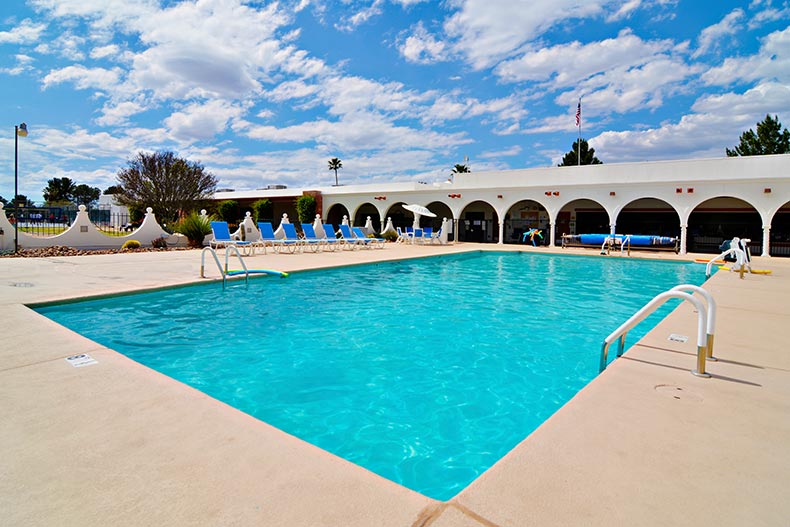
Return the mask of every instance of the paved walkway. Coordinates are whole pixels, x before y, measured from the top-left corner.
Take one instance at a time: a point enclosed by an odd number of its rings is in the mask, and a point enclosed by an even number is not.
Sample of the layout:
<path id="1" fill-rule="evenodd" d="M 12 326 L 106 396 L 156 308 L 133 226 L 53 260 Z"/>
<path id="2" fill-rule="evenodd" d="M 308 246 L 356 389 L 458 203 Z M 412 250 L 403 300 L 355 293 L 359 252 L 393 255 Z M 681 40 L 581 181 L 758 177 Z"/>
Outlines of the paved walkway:
<path id="1" fill-rule="evenodd" d="M 721 360 L 707 365 L 712 379 L 700 379 L 688 373 L 695 365 L 695 339 L 683 344 L 666 340 L 669 333 L 695 334 L 695 316 L 683 305 L 516 448 L 449 503 L 435 502 L 297 439 L 73 333 L 28 309 L 24 304 L 188 283 L 198 280 L 200 257 L 196 251 L 33 259 L 0 259 L 0 402 L 0 526 L 187 526 L 194 525 L 381 526 L 664 525 L 788 525 L 790 510 L 790 368 L 790 259 L 758 259 L 754 266 L 774 270 L 771 276 L 718 273 L 705 286 L 719 302 L 716 354 Z M 448 247 L 389 246 L 384 250 L 295 255 L 258 255 L 247 260 L 249 267 L 294 270 L 498 247 L 461 244 Z M 99 360 L 95 366 L 74 369 L 63 358 L 85 352 Z"/>

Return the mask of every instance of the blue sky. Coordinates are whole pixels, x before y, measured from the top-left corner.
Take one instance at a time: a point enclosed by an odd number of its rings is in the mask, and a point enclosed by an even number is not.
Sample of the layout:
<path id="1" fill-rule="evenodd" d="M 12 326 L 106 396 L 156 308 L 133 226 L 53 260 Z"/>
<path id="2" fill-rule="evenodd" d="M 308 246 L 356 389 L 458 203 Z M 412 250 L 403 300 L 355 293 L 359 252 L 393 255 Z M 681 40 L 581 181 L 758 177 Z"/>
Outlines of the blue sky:
<path id="1" fill-rule="evenodd" d="M 326 168 L 329 157 L 341 158 L 340 183 L 443 180 L 467 156 L 472 171 L 557 165 L 578 135 L 573 116 L 582 96 L 582 133 L 604 163 L 724 156 L 724 149 L 738 144 L 739 135 L 770 113 L 790 127 L 790 1 L 756 0 L 749 2 L 673 0 L 443 0 L 286 0 L 278 3 L 234 0 L 22 0 L 0 6 L 0 96 L 5 133 L 0 138 L 0 195 L 8 199 L 13 193 L 13 125 L 25 121 L 31 133 L 19 143 L 20 192 L 39 202 L 48 178 L 65 177 L 103 189 L 114 184 L 116 172 L 139 151 L 171 150 L 206 167 L 220 179 L 220 188 L 253 189 L 272 184 L 306 186 L 334 184 L 334 173 Z"/>

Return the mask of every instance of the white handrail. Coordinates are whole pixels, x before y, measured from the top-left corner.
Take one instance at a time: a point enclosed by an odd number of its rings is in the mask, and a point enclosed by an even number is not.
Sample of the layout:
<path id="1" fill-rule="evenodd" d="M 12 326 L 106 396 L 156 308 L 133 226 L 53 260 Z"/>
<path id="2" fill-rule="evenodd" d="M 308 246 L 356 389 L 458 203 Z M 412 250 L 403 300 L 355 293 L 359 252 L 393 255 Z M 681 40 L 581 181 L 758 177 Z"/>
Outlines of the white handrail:
<path id="1" fill-rule="evenodd" d="M 697 342 L 697 369 L 691 371 L 694 375 L 702 377 L 711 377 L 705 372 L 707 312 L 704 304 L 697 298 L 688 293 L 670 290 L 656 296 L 613 332 L 604 340 L 601 353 L 600 368 L 601 373 L 606 367 L 609 346 L 617 339 L 621 339 L 619 354 L 622 354 L 625 334 L 659 307 L 671 298 L 677 298 L 688 301 L 696 308 L 698 315 Z"/>
<path id="2" fill-rule="evenodd" d="M 241 265 L 244 272 L 245 278 L 245 283 L 248 283 L 249 276 L 249 272 L 243 259 L 237 247 L 233 244 L 228 244 L 225 249 L 225 275 L 229 274 L 228 273 L 228 267 L 229 249 L 233 249 Z"/>
<path id="3" fill-rule="evenodd" d="M 698 293 L 705 298 L 707 306 L 707 325 L 706 330 L 707 334 L 706 345 L 706 356 L 707 360 L 715 361 L 719 360 L 713 356 L 713 346 L 715 329 L 716 315 L 717 310 L 715 301 L 710 292 L 698 286 L 690 284 L 682 284 L 672 288 L 671 291 L 690 291 Z"/>
<path id="4" fill-rule="evenodd" d="M 200 277 L 205 279 L 205 256 L 207 252 L 211 254 L 223 279 L 223 289 L 225 288 L 228 272 L 228 267 L 229 249 L 233 249 L 240 262 L 244 272 L 245 278 L 245 283 L 248 283 L 249 276 L 249 272 L 245 264 L 237 247 L 233 244 L 226 246 L 225 255 L 225 267 L 223 268 L 217 255 L 215 250 L 209 246 L 203 248 L 201 255 Z"/>
<path id="5" fill-rule="evenodd" d="M 226 274 L 223 269 L 215 250 L 211 246 L 207 246 L 203 248 L 201 254 L 201 258 L 200 277 L 205 279 L 205 255 L 208 251 L 211 254 L 223 279 L 223 290 L 225 286 Z"/>

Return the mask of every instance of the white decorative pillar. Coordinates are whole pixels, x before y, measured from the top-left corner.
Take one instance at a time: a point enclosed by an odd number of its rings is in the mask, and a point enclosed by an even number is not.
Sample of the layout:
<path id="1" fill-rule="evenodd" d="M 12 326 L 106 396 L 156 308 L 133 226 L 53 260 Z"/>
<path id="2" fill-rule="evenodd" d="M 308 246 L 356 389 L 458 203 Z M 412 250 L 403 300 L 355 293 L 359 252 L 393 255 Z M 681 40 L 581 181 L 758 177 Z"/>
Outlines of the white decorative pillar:
<path id="1" fill-rule="evenodd" d="M 554 224 L 549 222 L 548 226 L 550 242 L 549 243 L 550 247 L 555 247 L 556 240 L 556 236 Z"/>
<path id="2" fill-rule="evenodd" d="M 616 223 L 611 223 L 610 226 L 610 236 L 614 237 L 616 233 Z"/>
<path id="3" fill-rule="evenodd" d="M 680 235 L 680 239 L 679 254 L 683 255 L 687 254 L 687 228 L 688 228 L 687 224 L 681 224 L 680 227 L 681 230 Z"/>
<path id="4" fill-rule="evenodd" d="M 771 229 L 770 225 L 765 225 L 767 226 L 763 226 L 763 235 L 762 252 L 761 256 L 766 257 L 770 257 L 770 229 Z"/>
<path id="5" fill-rule="evenodd" d="M 501 245 L 505 242 L 503 242 L 504 234 L 504 221 L 500 220 L 498 223 L 498 231 L 499 235 L 498 244 Z"/>

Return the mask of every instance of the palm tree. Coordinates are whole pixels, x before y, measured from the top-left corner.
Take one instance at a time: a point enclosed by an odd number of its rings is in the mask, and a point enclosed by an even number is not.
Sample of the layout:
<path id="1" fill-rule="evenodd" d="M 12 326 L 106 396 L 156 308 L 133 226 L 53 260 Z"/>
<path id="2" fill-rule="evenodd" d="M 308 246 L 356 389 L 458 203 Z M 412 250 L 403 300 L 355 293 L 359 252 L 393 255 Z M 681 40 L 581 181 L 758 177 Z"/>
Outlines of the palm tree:
<path id="1" fill-rule="evenodd" d="M 342 161 L 338 158 L 333 158 L 328 161 L 328 166 L 329 170 L 334 170 L 335 174 L 336 182 L 335 186 L 339 186 L 337 173 L 338 169 L 342 168 Z"/>
<path id="2" fill-rule="evenodd" d="M 469 167 L 465 164 L 457 164 L 453 166 L 452 172 L 453 174 L 462 173 L 468 173 L 470 172 Z"/>

